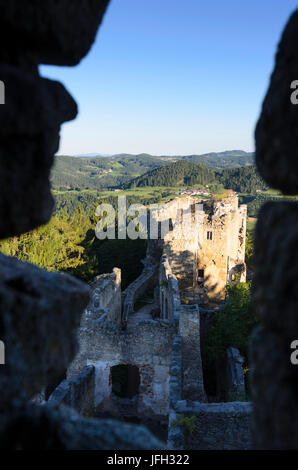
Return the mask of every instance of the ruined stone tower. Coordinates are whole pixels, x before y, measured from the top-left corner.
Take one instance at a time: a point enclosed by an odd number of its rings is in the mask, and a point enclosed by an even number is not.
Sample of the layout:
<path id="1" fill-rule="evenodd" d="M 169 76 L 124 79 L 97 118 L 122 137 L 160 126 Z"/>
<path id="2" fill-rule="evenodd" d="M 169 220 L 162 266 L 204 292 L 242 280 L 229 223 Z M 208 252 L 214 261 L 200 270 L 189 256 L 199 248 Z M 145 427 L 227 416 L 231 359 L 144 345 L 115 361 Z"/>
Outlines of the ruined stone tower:
<path id="1" fill-rule="evenodd" d="M 169 227 L 161 244 L 164 253 L 168 259 L 172 270 L 178 280 L 180 290 L 185 292 L 195 289 L 198 304 L 211 300 L 221 301 L 225 298 L 225 289 L 227 284 L 236 279 L 243 283 L 246 279 L 245 253 L 246 219 L 247 210 L 246 205 L 238 206 L 238 197 L 235 193 L 231 193 L 220 200 L 199 201 L 193 198 L 177 198 L 165 205 L 160 210 L 156 212 L 156 216 L 161 224 L 168 222 Z"/>

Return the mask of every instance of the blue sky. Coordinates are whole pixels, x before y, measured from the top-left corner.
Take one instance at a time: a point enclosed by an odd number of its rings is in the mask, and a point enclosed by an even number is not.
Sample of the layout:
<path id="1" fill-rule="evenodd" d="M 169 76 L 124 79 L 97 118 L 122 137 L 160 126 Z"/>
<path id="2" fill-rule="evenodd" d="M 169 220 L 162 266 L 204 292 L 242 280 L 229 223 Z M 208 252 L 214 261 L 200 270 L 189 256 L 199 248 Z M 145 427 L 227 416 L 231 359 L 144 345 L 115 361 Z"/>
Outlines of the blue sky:
<path id="1" fill-rule="evenodd" d="M 79 103 L 79 114 L 76 120 L 62 126 L 59 154 L 75 154 L 96 152 L 104 154 L 124 153 L 143 153 L 177 155 L 196 154 L 233 149 L 254 150 L 253 134 L 256 121 L 272 69 L 275 51 L 282 30 L 290 14 L 297 6 L 297 2 L 292 0 L 252 0 L 245 2 L 237 0 L 112 0 L 91 51 L 77 67 L 64 67 L 42 66 L 39 72 L 44 76 L 60 80 Z"/>

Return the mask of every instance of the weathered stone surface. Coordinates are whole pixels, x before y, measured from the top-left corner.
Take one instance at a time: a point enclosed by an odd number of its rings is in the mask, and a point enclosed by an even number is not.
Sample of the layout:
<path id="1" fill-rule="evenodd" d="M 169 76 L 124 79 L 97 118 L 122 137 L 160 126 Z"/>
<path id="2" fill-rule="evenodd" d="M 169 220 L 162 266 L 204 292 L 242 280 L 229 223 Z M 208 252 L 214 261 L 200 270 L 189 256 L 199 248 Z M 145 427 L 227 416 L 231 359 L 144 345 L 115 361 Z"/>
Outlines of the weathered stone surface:
<path id="1" fill-rule="evenodd" d="M 2 419 L 0 425 L 0 448 L 7 450 L 102 450 L 118 449 L 116 450 L 163 449 L 162 444 L 143 426 L 128 424 L 113 420 L 84 419 L 72 410 L 65 408 L 58 408 L 54 406 L 46 405 L 40 407 L 33 405 L 18 409 L 11 415 L 9 420 Z"/>
<path id="2" fill-rule="evenodd" d="M 153 286 L 157 273 L 157 263 L 148 256 L 146 256 L 145 266 L 138 278 L 133 281 L 127 288 L 123 293 L 122 297 L 123 301 L 123 310 L 122 319 L 123 327 L 126 328 L 129 320 L 129 316 L 133 314 L 134 310 L 134 305 L 137 300 L 148 290 Z"/>
<path id="3" fill-rule="evenodd" d="M 49 397 L 48 402 L 52 405 L 54 404 L 59 406 L 63 404 L 77 411 L 81 416 L 90 417 L 94 416 L 94 399 L 95 377 L 95 368 L 92 366 L 87 366 L 76 376 L 70 380 L 63 380 Z"/>
<path id="4" fill-rule="evenodd" d="M 290 87 L 292 82 L 298 79 L 298 51 L 296 46 L 298 38 L 298 11 L 294 11 L 283 33 L 276 56 L 275 67 L 271 77 L 270 85 L 263 103 L 262 112 L 257 125 L 255 134 L 256 146 L 256 164 L 261 175 L 270 186 L 281 190 L 286 194 L 298 194 L 298 135 L 296 131 L 298 124 L 298 106 L 293 104 L 290 98 L 293 91 Z"/>
<path id="5" fill-rule="evenodd" d="M 174 402 L 182 399 L 183 393 L 182 386 L 183 388 L 182 377 L 182 341 L 180 335 L 175 335 L 173 339 L 172 347 L 171 364 L 170 373 L 169 391 L 170 399 L 170 406 Z"/>
<path id="6" fill-rule="evenodd" d="M 175 403 L 175 411 L 179 416 L 183 415 L 188 418 L 195 417 L 195 427 L 192 431 L 184 424 L 182 427 L 184 435 L 184 449 L 207 450 L 247 450 L 252 448 L 251 427 L 251 404 L 247 402 L 213 403 L 202 403 L 182 400 Z"/>
<path id="7" fill-rule="evenodd" d="M 5 83 L 5 92 L 6 104 L 0 107 L 0 130 L 1 144 L 0 175 L 1 198 L 0 207 L 0 234 L 2 238 L 13 235 L 18 235 L 49 221 L 53 207 L 53 199 L 50 192 L 49 174 L 53 161 L 53 156 L 58 149 L 59 139 L 59 128 L 62 122 L 75 118 L 77 111 L 77 106 L 72 98 L 60 83 L 41 78 L 35 73 L 23 71 L 16 67 L 0 64 L 0 77 Z"/>
<path id="8" fill-rule="evenodd" d="M 203 372 L 201 356 L 200 333 L 200 313 L 197 305 L 192 305 L 188 306 L 181 306 L 179 324 L 179 333 L 182 339 L 182 356 L 183 378 L 183 398 L 206 403 L 207 399 L 204 387 Z"/>
<path id="9" fill-rule="evenodd" d="M 180 450 L 184 449 L 184 434 L 182 426 L 178 426 L 177 423 L 179 419 L 174 409 L 170 409 L 169 416 L 168 438 L 168 449 L 173 450 Z"/>
<path id="10" fill-rule="evenodd" d="M 238 206 L 238 197 L 234 192 L 219 201 L 208 200 L 201 204 L 196 197 L 178 197 L 170 201 L 154 212 L 153 217 L 156 221 L 160 222 L 161 232 L 165 231 L 164 237 L 161 243 L 163 252 L 167 257 L 171 271 L 178 281 L 179 288 L 185 297 L 193 303 L 204 304 L 211 300 L 217 302 L 225 299 L 227 278 L 232 281 L 237 275 L 242 283 L 246 279 L 245 256 L 245 239 L 247 206 L 243 205 Z M 163 316 L 166 317 L 167 298 L 162 303 Z M 171 220 L 173 230 L 166 231 L 162 228 L 169 226 Z M 168 272 L 168 267 L 164 264 L 164 270 Z M 171 311 L 171 306 L 167 309 Z"/>
<path id="11" fill-rule="evenodd" d="M 2 136 L 14 136 L 19 135 L 35 136 L 49 129 L 55 129 L 60 126 L 63 122 L 74 119 L 77 113 L 77 106 L 74 100 L 61 83 L 40 77 L 38 73 L 24 70 L 18 67 L 4 64 L 0 64 L 0 75 L 1 79 L 5 84 L 5 105 L 0 107 L 0 118 L 1 126 L 0 131 Z"/>
<path id="12" fill-rule="evenodd" d="M 28 0 L 24 3 L 17 0 L 4 1 L 0 0 L 0 61 L 10 63 L 34 63 L 45 63 L 61 65 L 75 65 L 87 53 L 93 42 L 98 27 L 108 4 L 110 0 L 61 0 L 57 1 L 47 0 Z"/>
<path id="13" fill-rule="evenodd" d="M 122 311 L 121 296 L 121 270 L 118 268 L 113 268 L 113 272 L 96 276 L 92 283 L 90 285 L 91 290 L 90 297 L 90 302 L 88 306 L 88 310 L 87 315 L 94 320 L 98 320 L 102 315 L 106 315 L 109 321 L 121 324 L 121 315 Z"/>
<path id="14" fill-rule="evenodd" d="M 23 390 L 32 396 L 64 373 L 68 365 L 76 353 L 77 345 L 75 332 L 79 324 L 81 314 L 89 299 L 89 289 L 87 285 L 67 275 L 45 271 L 27 263 L 0 254 L 0 314 L 1 324 L 0 333 L 6 347 L 6 365 L 0 369 L 1 402 L 4 407 L 13 395 L 18 396 Z M 15 385 L 11 387 L 8 382 L 13 375 Z"/>
<path id="15" fill-rule="evenodd" d="M 111 367 L 121 364 L 128 364 L 138 366 L 140 377 L 140 382 L 137 406 L 135 408 L 135 412 L 143 416 L 166 415 L 169 407 L 169 372 L 171 361 L 172 341 L 176 331 L 175 324 L 159 320 L 148 320 L 139 322 L 134 331 L 122 330 L 120 325 L 114 323 L 101 318 L 97 320 L 89 316 L 87 309 L 82 318 L 81 327 L 78 333 L 80 349 L 78 354 L 68 369 L 68 378 L 72 378 L 86 366 L 92 364 L 95 368 L 95 406 L 98 412 L 107 411 L 111 413 L 115 411 L 115 403 L 113 399 L 111 377 L 110 379 Z"/>
<path id="16" fill-rule="evenodd" d="M 260 211 L 255 234 L 255 275 L 253 285 L 253 297 L 256 313 L 260 315 L 268 329 L 289 338 L 298 333 L 298 317 L 297 313 L 298 297 L 297 281 L 298 277 L 298 204 L 287 202 L 271 202 L 264 205 Z"/>
<path id="17" fill-rule="evenodd" d="M 226 391 L 227 401 L 237 400 L 242 401 L 246 394 L 245 389 L 245 384 L 243 368 L 244 359 L 241 355 L 239 350 L 233 347 L 229 347 L 226 352 L 226 382 Z"/>
<path id="18" fill-rule="evenodd" d="M 280 335 L 269 332 L 260 326 L 255 331 L 251 339 L 251 391 L 254 404 L 253 423 L 254 448 L 261 449 L 298 449 L 297 433 L 298 425 L 297 394 L 298 396 L 298 367 L 291 364 L 290 359 L 291 350 L 289 341 L 283 339 Z M 295 331 L 293 331 L 293 338 L 295 335 Z M 297 329 L 296 332 L 296 338 L 292 339 L 297 339 Z"/>

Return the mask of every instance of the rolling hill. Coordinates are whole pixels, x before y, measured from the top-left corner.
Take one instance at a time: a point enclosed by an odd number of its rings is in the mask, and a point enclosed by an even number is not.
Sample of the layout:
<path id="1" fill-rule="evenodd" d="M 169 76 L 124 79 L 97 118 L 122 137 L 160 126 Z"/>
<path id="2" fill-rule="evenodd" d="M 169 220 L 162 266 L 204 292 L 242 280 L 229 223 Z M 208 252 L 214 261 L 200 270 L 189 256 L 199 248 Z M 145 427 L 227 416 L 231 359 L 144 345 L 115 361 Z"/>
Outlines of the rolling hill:
<path id="1" fill-rule="evenodd" d="M 163 166 L 170 162 L 154 157 L 143 154 L 141 155 L 122 155 L 110 157 L 94 157 L 90 158 L 84 157 L 56 156 L 54 165 L 51 175 L 51 180 L 52 188 L 56 190 L 85 189 L 96 189 L 100 190 L 112 187 L 117 187 L 122 184 L 153 169 Z"/>
<path id="2" fill-rule="evenodd" d="M 55 157 L 55 163 L 52 170 L 51 179 L 53 189 L 57 190 L 84 189 L 94 189 L 103 190 L 111 187 L 113 188 L 122 186 L 130 181 L 156 169 L 172 163 L 183 161 L 202 165 L 218 172 L 222 172 L 224 169 L 240 167 L 245 167 L 253 163 L 253 154 L 238 150 L 198 155 L 176 156 L 153 156 L 145 153 L 137 155 L 127 154 L 126 153 L 110 156 L 89 156 L 75 157 L 59 155 Z M 192 173 L 189 178 L 194 178 Z"/>
<path id="3" fill-rule="evenodd" d="M 254 154 L 250 153 L 240 150 L 233 150 L 231 151 L 227 151 L 215 153 L 215 152 L 205 154 L 201 155 L 190 155 L 182 157 L 183 159 L 188 160 L 205 165 L 209 168 L 220 171 L 226 168 L 243 167 L 254 164 Z"/>
<path id="4" fill-rule="evenodd" d="M 157 186 L 166 186 L 166 187 L 182 185 L 205 184 L 211 183 L 215 181 L 215 175 L 214 171 L 207 168 L 207 167 L 200 164 L 184 160 L 180 160 L 163 167 L 155 169 L 143 175 L 133 179 L 128 183 L 123 185 L 124 188 L 128 188 L 148 186 L 152 187 Z"/>

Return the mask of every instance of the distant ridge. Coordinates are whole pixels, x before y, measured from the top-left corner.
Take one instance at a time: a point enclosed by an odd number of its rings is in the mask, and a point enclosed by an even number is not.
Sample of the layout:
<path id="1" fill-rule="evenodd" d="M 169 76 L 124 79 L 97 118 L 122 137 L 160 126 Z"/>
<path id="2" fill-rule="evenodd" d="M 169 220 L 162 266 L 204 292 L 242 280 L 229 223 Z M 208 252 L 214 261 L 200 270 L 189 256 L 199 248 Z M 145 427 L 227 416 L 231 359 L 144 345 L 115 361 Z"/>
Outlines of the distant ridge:
<path id="1" fill-rule="evenodd" d="M 100 157 L 110 157 L 113 155 L 107 154 L 91 153 L 87 153 L 85 154 L 80 154 L 70 155 L 72 156 L 81 158 L 85 158 Z"/>
<path id="2" fill-rule="evenodd" d="M 139 157 L 145 157 L 163 160 L 176 160 L 180 159 L 185 160 L 189 160 L 194 162 L 203 164 L 211 168 L 219 170 L 226 168 L 245 166 L 254 164 L 254 153 L 245 151 L 240 149 L 234 150 L 227 150 L 220 152 L 211 152 L 203 154 L 177 155 L 152 155 L 147 153 L 133 154 L 126 153 L 112 154 L 89 153 L 72 155 L 77 158 L 91 158 L 102 157 L 116 159 L 114 158 Z"/>
<path id="3" fill-rule="evenodd" d="M 170 186 L 201 184 L 203 185 L 215 182 L 215 172 L 203 165 L 186 160 L 180 159 L 179 160 L 165 166 L 154 169 L 138 177 L 133 179 L 128 183 L 123 185 L 124 188 L 129 188 L 149 186 L 151 187 L 158 186 Z"/>
<path id="4" fill-rule="evenodd" d="M 217 172 L 223 172 L 223 170 L 231 168 L 239 168 L 254 165 L 254 154 L 246 152 L 242 150 L 229 150 L 221 152 L 213 152 L 201 155 L 159 156 L 154 156 L 144 153 L 135 155 L 124 153 L 110 156 L 96 153 L 81 154 L 76 156 L 56 155 L 51 178 L 53 189 L 61 190 L 78 189 L 95 189 L 116 188 L 146 173 L 177 161 L 189 161 L 189 162 L 203 165 L 208 168 Z"/>

